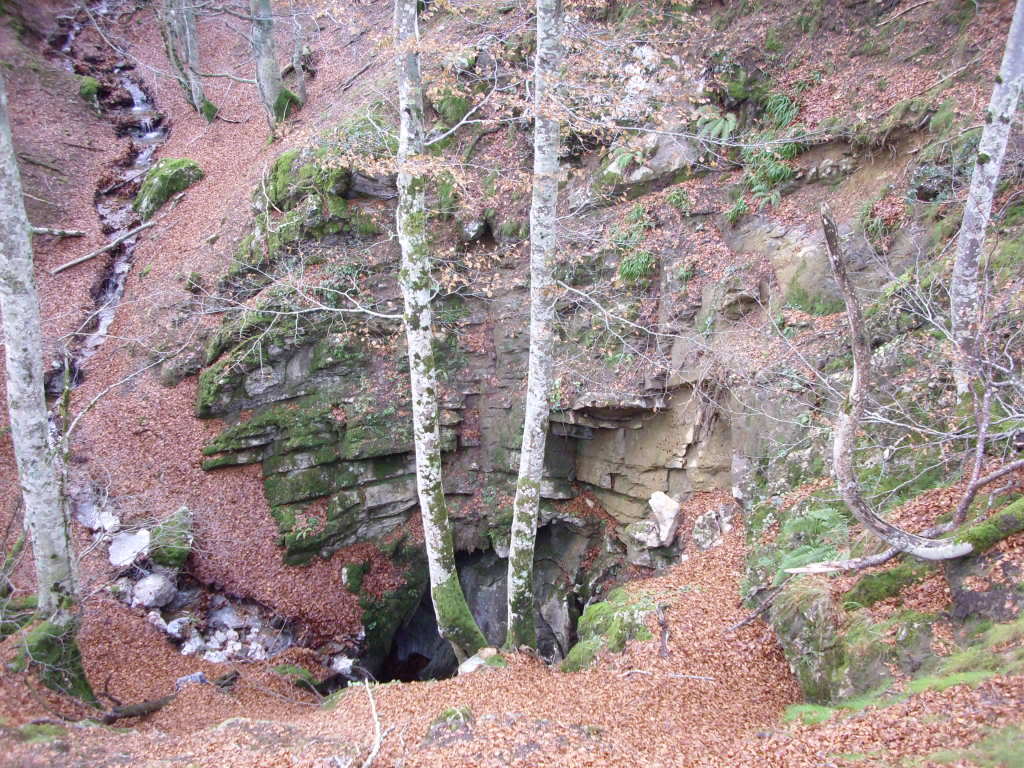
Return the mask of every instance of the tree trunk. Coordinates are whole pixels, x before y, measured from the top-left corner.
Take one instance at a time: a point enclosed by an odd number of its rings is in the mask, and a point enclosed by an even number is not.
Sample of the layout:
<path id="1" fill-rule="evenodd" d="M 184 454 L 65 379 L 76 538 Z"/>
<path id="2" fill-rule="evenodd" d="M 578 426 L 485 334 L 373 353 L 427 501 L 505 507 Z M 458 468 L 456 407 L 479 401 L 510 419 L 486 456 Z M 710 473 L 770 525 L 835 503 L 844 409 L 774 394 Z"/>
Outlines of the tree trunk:
<path id="1" fill-rule="evenodd" d="M 295 100 L 294 94 L 284 88 L 276 56 L 273 35 L 273 24 L 270 0 L 250 0 L 250 10 L 253 21 L 252 32 L 252 44 L 256 59 L 256 79 L 260 95 L 272 134 L 277 123 L 284 119 Z"/>
<path id="2" fill-rule="evenodd" d="M 169 60 L 177 72 L 177 78 L 185 92 L 187 100 L 208 120 L 212 120 L 217 110 L 205 97 L 202 81 L 200 76 L 199 41 L 196 25 L 194 3 L 189 0 L 164 0 L 160 15 L 161 19 L 161 32 Z"/>
<path id="3" fill-rule="evenodd" d="M 399 280 L 404 300 L 404 321 L 406 328 L 411 387 L 417 483 L 429 569 L 431 594 L 440 634 L 450 642 L 459 661 L 464 660 L 487 644 L 469 609 L 456 571 L 453 541 L 442 484 L 436 373 L 433 350 L 431 298 L 433 285 L 427 235 L 426 176 L 416 165 L 424 149 L 423 126 L 423 97 L 418 54 L 417 0 L 396 0 L 394 21 L 396 33 L 400 122 L 397 178 L 398 200 L 396 215 L 397 232 L 402 255 Z"/>
<path id="4" fill-rule="evenodd" d="M 963 215 L 950 289 L 952 331 L 955 348 L 954 377 L 958 395 L 963 396 L 968 392 L 971 380 L 977 375 L 981 304 L 978 281 L 978 268 L 995 191 L 1004 157 L 1012 120 L 1024 82 L 1024 0 L 1018 0 L 1009 31 L 1001 68 L 996 80 L 987 112 Z"/>
<path id="5" fill-rule="evenodd" d="M 37 580 L 38 610 L 43 617 L 56 617 L 56 623 L 63 624 L 61 617 L 69 615 L 66 610 L 76 597 L 76 581 L 69 535 L 68 519 L 54 453 L 48 442 L 48 414 L 45 400 L 42 364 L 42 336 L 38 300 L 34 280 L 30 227 L 23 204 L 20 178 L 10 134 L 4 85 L 0 78 L 0 308 L 3 318 L 9 419 L 24 507 L 25 522 L 32 543 Z"/>
<path id="6" fill-rule="evenodd" d="M 864 409 L 871 375 L 872 354 L 859 301 L 846 270 L 846 257 L 840 242 L 837 228 L 827 204 L 822 204 L 821 213 L 829 260 L 838 286 L 846 305 L 854 361 L 853 376 L 847 402 L 842 406 L 833 430 L 833 451 L 834 471 L 840 492 L 849 509 L 858 521 L 892 548 L 926 560 L 943 560 L 969 555 L 973 549 L 971 543 L 942 539 L 930 539 L 902 530 L 882 519 L 872 510 L 863 497 L 853 464 L 856 436 Z"/>
<path id="7" fill-rule="evenodd" d="M 522 444 L 509 551 L 507 607 L 508 615 L 507 645 L 513 648 L 523 645 L 535 648 L 537 642 L 534 612 L 533 583 L 534 552 L 550 409 L 548 397 L 551 388 L 553 322 L 555 298 L 552 264 L 555 256 L 558 179 L 559 122 L 553 97 L 562 61 L 561 30 L 561 0 L 537 0 L 537 46 L 534 75 L 534 165 L 531 216 L 531 307 L 529 369 Z"/>

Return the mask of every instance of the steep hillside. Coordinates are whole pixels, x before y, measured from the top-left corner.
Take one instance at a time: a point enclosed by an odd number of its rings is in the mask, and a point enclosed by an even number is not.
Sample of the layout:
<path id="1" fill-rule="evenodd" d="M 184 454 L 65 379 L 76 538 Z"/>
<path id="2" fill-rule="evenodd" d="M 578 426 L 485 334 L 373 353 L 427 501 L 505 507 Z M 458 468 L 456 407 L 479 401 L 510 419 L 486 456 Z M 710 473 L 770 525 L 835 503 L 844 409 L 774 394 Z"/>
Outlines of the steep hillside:
<path id="1" fill-rule="evenodd" d="M 876 355 L 871 401 L 855 456 L 868 499 L 889 520 L 917 532 L 949 519 L 970 482 L 971 461 L 990 472 L 1014 457 L 1024 413 L 1020 376 L 1024 224 L 1024 141 L 1018 111 L 985 245 L 986 347 L 992 362 L 984 450 L 975 457 L 976 414 L 955 399 L 947 323 L 952 254 L 987 102 L 1013 10 L 1012 2 L 567 2 L 556 373 L 535 578 L 540 651 L 493 657 L 483 670 L 449 679 L 459 666 L 432 619 L 418 516 L 394 214 L 397 117 L 388 2 L 306 3 L 279 12 L 278 51 L 290 51 L 301 28 L 307 102 L 282 123 L 273 142 L 254 92 L 250 48 L 231 15 L 205 15 L 198 26 L 213 122 L 191 109 L 172 78 L 153 4 L 103 3 L 76 10 L 4 7 L 0 36 L 32 223 L 86 230 L 84 238 L 34 237 L 55 392 L 73 380 L 65 426 L 74 425 L 67 473 L 83 584 L 81 662 L 103 709 L 176 695 L 125 731 L 80 725 L 100 712 L 39 688 L 31 669 L 5 673 L 0 715 L 14 765 L 135 764 L 144 759 L 182 765 L 352 765 L 365 760 L 380 726 L 378 765 L 1013 765 L 1020 757 L 1024 583 L 1020 471 L 982 489 L 958 535 L 976 544 L 973 556 L 933 567 L 901 555 L 869 570 L 793 573 L 815 563 L 879 554 L 883 548 L 853 519 L 832 481 L 832 423 L 850 388 L 852 360 L 842 297 L 829 268 L 818 210 L 826 202 L 837 219 Z M 527 354 L 532 30 L 529 2 L 432 2 L 421 20 L 430 123 L 429 196 L 445 480 L 463 589 L 489 642 L 503 642 L 508 532 L 521 437 Z M 33 579 L 25 551 L 6 570 L 2 658 L 14 660 Z M 20 516 L 13 462 L 4 463 L 3 552 L 13 552 Z M 143 222 L 155 222 L 119 248 L 53 276 L 49 271 Z M 136 202 L 156 190 L 153 212 Z"/>

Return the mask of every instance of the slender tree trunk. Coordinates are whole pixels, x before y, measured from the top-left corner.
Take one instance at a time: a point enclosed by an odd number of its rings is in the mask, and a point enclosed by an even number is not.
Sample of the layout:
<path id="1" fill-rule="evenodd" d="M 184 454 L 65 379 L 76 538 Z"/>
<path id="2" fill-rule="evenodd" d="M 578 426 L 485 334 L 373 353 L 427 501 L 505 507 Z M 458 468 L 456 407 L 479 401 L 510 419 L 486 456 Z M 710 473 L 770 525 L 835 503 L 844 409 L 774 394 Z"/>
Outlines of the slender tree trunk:
<path id="1" fill-rule="evenodd" d="M 509 551 L 507 607 L 508 615 L 507 645 L 536 647 L 537 639 L 534 613 L 533 582 L 534 552 L 550 409 L 548 397 L 551 388 L 553 323 L 555 296 L 552 265 L 555 256 L 558 179 L 559 122 L 553 97 L 562 61 L 561 30 L 562 23 L 561 0 L 537 0 L 537 47 L 534 72 L 534 164 L 531 215 L 531 309 L 529 369 L 522 444 Z"/>
<path id="2" fill-rule="evenodd" d="M 45 617 L 69 616 L 66 610 L 76 597 L 76 581 L 69 535 L 68 519 L 54 454 L 48 442 L 48 414 L 45 400 L 42 364 L 42 336 L 38 300 L 34 280 L 29 222 L 23 205 L 20 178 L 11 141 L 4 84 L 0 77 L 0 308 L 3 318 L 9 419 L 24 507 L 24 517 L 32 545 L 38 586 L 38 612 Z"/>
<path id="3" fill-rule="evenodd" d="M 295 98 L 283 85 L 274 45 L 272 16 L 270 0 L 250 0 L 250 10 L 253 21 L 252 30 L 252 43 L 256 59 L 256 78 L 261 100 L 265 110 L 272 133 L 276 124 L 285 118 Z"/>
<path id="4" fill-rule="evenodd" d="M 217 109 L 206 99 L 200 75 L 199 41 L 193 0 L 164 0 L 161 12 L 161 32 L 169 60 L 178 73 L 177 78 L 185 92 L 187 100 L 208 120 L 212 120 Z"/>
<path id="5" fill-rule="evenodd" d="M 863 497 L 854 467 L 853 459 L 857 433 L 865 406 L 871 375 L 872 354 L 858 297 L 847 274 L 845 253 L 840 242 L 837 228 L 828 206 L 822 203 L 821 214 L 829 260 L 838 286 L 846 305 L 854 363 L 853 376 L 847 401 L 841 408 L 833 429 L 833 453 L 834 469 L 840 493 L 848 507 L 857 520 L 892 548 L 926 560 L 941 560 L 964 556 L 971 553 L 973 548 L 970 543 L 943 539 L 930 539 L 903 530 L 882 519 L 872 510 Z"/>
<path id="6" fill-rule="evenodd" d="M 968 392 L 971 380 L 977 375 L 981 301 L 979 294 L 978 275 L 979 263 L 996 187 L 1004 157 L 1012 120 L 1024 82 L 1024 0 L 1018 0 L 1008 34 L 1003 61 L 994 86 L 979 145 L 957 244 L 957 249 L 950 289 L 952 330 L 955 348 L 954 377 L 958 395 L 963 396 Z"/>
<path id="7" fill-rule="evenodd" d="M 396 0 L 394 20 L 396 34 L 400 120 L 397 185 L 398 193 L 396 224 L 402 255 L 399 279 L 403 295 L 410 372 L 417 482 L 428 562 L 432 598 L 440 634 L 449 641 L 461 662 L 487 643 L 469 610 L 456 570 L 452 535 L 442 484 L 436 372 L 433 350 L 431 296 L 433 286 L 427 233 L 426 174 L 416 163 L 421 162 L 424 149 L 423 126 L 423 98 L 418 51 L 417 0 Z"/>

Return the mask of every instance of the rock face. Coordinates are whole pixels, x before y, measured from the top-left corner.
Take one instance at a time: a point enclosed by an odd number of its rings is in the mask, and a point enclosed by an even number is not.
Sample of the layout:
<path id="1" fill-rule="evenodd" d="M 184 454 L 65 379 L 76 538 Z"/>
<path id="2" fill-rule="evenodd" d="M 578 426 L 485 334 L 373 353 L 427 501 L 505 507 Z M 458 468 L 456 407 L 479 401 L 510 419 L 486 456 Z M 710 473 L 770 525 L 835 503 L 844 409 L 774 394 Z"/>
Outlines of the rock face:
<path id="1" fill-rule="evenodd" d="M 149 530 L 143 529 L 134 532 L 123 531 L 115 535 L 111 541 L 109 551 L 109 560 L 112 566 L 123 567 L 131 565 L 138 558 L 148 554 L 151 536 Z"/>

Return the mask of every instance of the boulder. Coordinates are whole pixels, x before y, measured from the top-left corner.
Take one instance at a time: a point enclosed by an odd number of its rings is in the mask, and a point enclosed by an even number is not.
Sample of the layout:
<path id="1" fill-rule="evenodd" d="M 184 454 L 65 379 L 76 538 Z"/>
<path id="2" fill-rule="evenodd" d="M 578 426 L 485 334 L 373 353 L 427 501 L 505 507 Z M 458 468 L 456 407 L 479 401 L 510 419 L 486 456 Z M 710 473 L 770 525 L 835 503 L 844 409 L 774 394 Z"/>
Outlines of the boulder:
<path id="1" fill-rule="evenodd" d="M 137 531 L 123 531 L 115 535 L 111 541 L 108 554 L 111 565 L 118 567 L 125 567 L 131 565 L 139 557 L 148 554 L 151 536 L 149 529 L 141 529 Z"/>
<path id="2" fill-rule="evenodd" d="M 699 549 L 704 550 L 720 545 L 723 535 L 732 529 L 731 520 L 735 512 L 735 504 L 723 504 L 700 515 L 695 519 L 692 535 L 693 541 Z"/>
<path id="3" fill-rule="evenodd" d="M 669 496 L 661 491 L 657 491 L 649 498 L 649 503 L 657 530 L 660 546 L 669 546 L 674 539 L 680 523 L 681 505 Z"/>
<path id="4" fill-rule="evenodd" d="M 177 591 L 173 582 L 161 574 L 149 574 L 135 584 L 132 595 L 132 605 L 148 608 L 157 608 L 165 606 L 175 598 Z"/>

